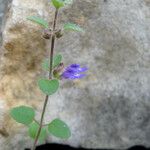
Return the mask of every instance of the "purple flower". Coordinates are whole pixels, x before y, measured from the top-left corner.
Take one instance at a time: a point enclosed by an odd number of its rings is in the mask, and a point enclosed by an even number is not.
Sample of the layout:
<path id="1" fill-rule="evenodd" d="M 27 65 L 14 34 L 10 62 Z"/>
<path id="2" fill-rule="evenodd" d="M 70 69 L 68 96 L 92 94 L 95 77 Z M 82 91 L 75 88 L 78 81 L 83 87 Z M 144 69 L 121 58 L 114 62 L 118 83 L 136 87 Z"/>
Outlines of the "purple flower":
<path id="1" fill-rule="evenodd" d="M 86 74 L 81 74 L 89 69 L 86 68 L 88 67 L 80 67 L 80 65 L 78 64 L 72 64 L 66 68 L 65 67 L 65 71 L 62 73 L 61 77 L 65 79 L 78 79 L 82 78 L 86 76 Z"/>

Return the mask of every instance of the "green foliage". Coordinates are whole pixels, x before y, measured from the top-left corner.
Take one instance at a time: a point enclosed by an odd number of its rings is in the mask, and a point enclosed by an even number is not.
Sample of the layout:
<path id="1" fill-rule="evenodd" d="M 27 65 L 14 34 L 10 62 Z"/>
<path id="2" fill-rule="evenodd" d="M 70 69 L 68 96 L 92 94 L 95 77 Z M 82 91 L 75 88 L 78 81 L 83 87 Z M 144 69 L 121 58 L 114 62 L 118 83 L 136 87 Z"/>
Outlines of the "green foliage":
<path id="1" fill-rule="evenodd" d="M 72 0 L 51 0 L 55 8 L 58 9 L 64 6 L 72 3 L 74 1 Z"/>
<path id="2" fill-rule="evenodd" d="M 53 68 L 56 67 L 61 63 L 62 59 L 62 55 L 60 54 L 58 54 L 54 56 L 53 61 Z M 48 71 L 50 70 L 49 61 L 50 60 L 46 59 L 42 62 L 42 66 L 43 70 Z"/>
<path id="3" fill-rule="evenodd" d="M 56 56 L 55 54 L 53 61 L 54 59 L 53 63 L 53 67 L 56 67 L 61 63 L 62 59 L 62 55 L 61 54 L 57 54 Z"/>
<path id="4" fill-rule="evenodd" d="M 29 125 L 29 129 L 28 132 L 30 137 L 34 139 L 35 139 L 38 132 L 40 126 L 38 126 L 40 125 L 35 122 L 34 122 Z M 45 127 L 42 127 L 41 130 L 39 137 L 38 141 L 39 140 L 41 142 L 43 142 L 46 138 L 47 134 L 46 129 Z"/>
<path id="5" fill-rule="evenodd" d="M 49 79 L 41 79 L 38 81 L 38 85 L 42 92 L 47 95 L 51 95 L 55 93 L 58 89 L 59 87 L 59 83 L 57 79 L 47 80 Z"/>
<path id="6" fill-rule="evenodd" d="M 35 16 L 29 16 L 31 17 L 27 17 L 27 19 L 36 23 L 43 26 L 43 27 L 48 28 L 49 24 L 48 26 L 48 22 L 39 17 Z"/>
<path id="7" fill-rule="evenodd" d="M 62 0 L 51 0 L 55 8 L 58 9 L 64 6 L 64 1 Z"/>
<path id="8" fill-rule="evenodd" d="M 49 133 L 56 137 L 63 139 L 67 139 L 71 136 L 71 132 L 67 124 L 59 119 L 55 119 L 48 125 L 48 129 Z"/>
<path id="9" fill-rule="evenodd" d="M 84 32 L 84 30 L 82 28 L 75 24 L 71 23 L 68 23 L 64 25 L 64 30 L 76 31 L 80 32 Z"/>
<path id="10" fill-rule="evenodd" d="M 10 113 L 11 117 L 19 123 L 21 123 L 25 125 L 30 125 L 28 124 L 32 123 L 33 120 L 35 116 L 35 112 L 34 111 L 31 107 L 23 106 L 18 106 L 20 107 L 16 107 L 12 109 Z"/>

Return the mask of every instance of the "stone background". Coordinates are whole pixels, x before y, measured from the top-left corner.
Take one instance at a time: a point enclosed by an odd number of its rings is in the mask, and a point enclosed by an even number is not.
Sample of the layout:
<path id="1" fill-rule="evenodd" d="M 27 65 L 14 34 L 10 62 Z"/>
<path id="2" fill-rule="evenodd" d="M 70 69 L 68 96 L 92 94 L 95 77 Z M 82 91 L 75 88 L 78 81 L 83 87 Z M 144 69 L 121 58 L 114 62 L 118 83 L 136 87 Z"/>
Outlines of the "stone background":
<path id="1" fill-rule="evenodd" d="M 12 0 L 0 0 L 0 27 L 2 26 L 2 17 L 3 19 L 5 12 L 6 14 L 7 8 L 7 7 L 11 1 Z M 2 34 L 1 27 L 0 29 L 0 42 L 1 40 L 1 35 L 2 37 L 1 32 Z"/>
<path id="2" fill-rule="evenodd" d="M 76 81 L 61 81 L 61 88 L 58 93 L 51 97 L 47 109 L 45 121 L 58 117 L 66 121 L 71 128 L 72 132 L 72 137 L 66 141 L 59 140 L 53 137 L 48 138 L 47 141 L 52 142 L 50 141 L 69 144 L 73 146 L 81 146 L 91 148 L 111 148 L 118 149 L 127 148 L 133 145 L 142 144 L 146 146 L 150 146 L 149 142 L 150 138 L 150 59 L 150 0 L 75 0 L 74 4 L 61 11 L 59 15 L 59 19 L 60 25 L 68 21 L 77 23 L 85 28 L 86 32 L 82 34 L 76 33 L 66 33 L 63 38 L 57 41 L 56 52 L 63 54 L 65 64 L 75 63 L 79 63 L 83 65 L 87 65 L 89 69 L 87 77 L 82 80 Z M 41 109 L 43 95 L 36 89 L 36 79 L 42 75 L 39 64 L 45 56 L 47 56 L 46 50 L 49 46 L 49 42 L 45 43 L 40 37 L 41 28 L 24 20 L 29 15 L 37 14 L 45 18 L 50 18 L 50 23 L 52 20 L 52 8 L 48 9 L 47 0 L 33 0 L 32 3 L 28 0 L 13 0 L 11 8 L 11 15 L 9 15 L 4 26 L 3 37 L 2 52 L 4 53 L 1 57 L 1 94 L 1 107 L 7 119 L 7 124 L 5 120 L 2 125 L 8 124 L 5 129 L 9 132 L 9 136 L 0 141 L 5 140 L 9 146 L 7 148 L 2 144 L 6 149 L 14 149 L 18 150 L 20 145 L 25 146 L 31 146 L 31 141 L 26 137 L 24 138 L 21 136 L 26 135 L 26 128 L 15 128 L 16 124 L 7 116 L 7 111 L 13 106 L 21 104 L 31 105 L 37 109 L 37 115 Z M 43 9 L 49 11 L 49 14 L 44 11 Z"/>
<path id="3" fill-rule="evenodd" d="M 0 24 L 2 22 L 2 18 L 4 13 L 5 6 L 5 2 L 6 1 L 2 0 L 0 2 Z"/>

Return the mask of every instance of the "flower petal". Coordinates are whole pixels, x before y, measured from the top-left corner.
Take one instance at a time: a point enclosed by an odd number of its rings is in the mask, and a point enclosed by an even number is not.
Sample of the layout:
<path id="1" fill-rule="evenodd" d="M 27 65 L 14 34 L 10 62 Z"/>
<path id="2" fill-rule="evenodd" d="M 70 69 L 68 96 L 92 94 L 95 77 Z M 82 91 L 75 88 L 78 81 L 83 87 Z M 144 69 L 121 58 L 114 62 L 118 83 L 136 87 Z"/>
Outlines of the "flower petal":
<path id="1" fill-rule="evenodd" d="M 62 74 L 62 78 L 69 79 L 77 79 L 82 78 L 86 76 L 86 74 L 81 74 L 75 73 L 77 74 L 71 74 L 67 72 L 66 72 Z"/>
<path id="2" fill-rule="evenodd" d="M 72 64 L 68 67 L 75 68 L 80 68 L 80 65 L 78 64 Z"/>
<path id="3" fill-rule="evenodd" d="M 79 73 L 84 72 L 88 70 L 88 68 L 86 67 L 80 67 L 80 65 L 78 64 L 70 64 L 72 65 L 68 66 L 62 74 L 61 77 L 67 79 L 78 79 L 82 78 L 86 76 L 86 74 L 81 74 Z"/>
<path id="4" fill-rule="evenodd" d="M 69 66 L 69 67 L 66 68 L 66 71 L 74 72 L 78 73 L 87 71 L 89 69 L 86 67 L 82 67 L 84 68 L 79 67 L 77 68 Z"/>
<path id="5" fill-rule="evenodd" d="M 78 79 L 82 78 L 86 76 L 86 74 L 75 74 L 74 77 L 74 79 Z"/>
<path id="6" fill-rule="evenodd" d="M 78 68 L 79 73 L 80 72 L 84 72 L 88 70 L 88 68 L 86 67 L 82 67 L 84 68 Z"/>

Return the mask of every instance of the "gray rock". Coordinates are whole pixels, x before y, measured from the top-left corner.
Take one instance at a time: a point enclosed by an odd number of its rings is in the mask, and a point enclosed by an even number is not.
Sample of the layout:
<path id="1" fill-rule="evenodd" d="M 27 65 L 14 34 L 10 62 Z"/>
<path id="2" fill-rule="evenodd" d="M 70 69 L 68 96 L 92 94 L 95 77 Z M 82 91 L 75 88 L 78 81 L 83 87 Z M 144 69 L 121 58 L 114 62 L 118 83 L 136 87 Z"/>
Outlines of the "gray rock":
<path id="1" fill-rule="evenodd" d="M 75 63 L 80 63 L 89 67 L 88 77 L 76 83 L 64 82 L 60 91 L 61 95 L 62 103 L 58 100 L 51 100 L 50 106 L 47 108 L 54 108 L 49 110 L 49 114 L 56 112 L 56 108 L 58 108 L 58 113 L 61 118 L 65 118 L 70 125 L 73 132 L 69 143 L 77 146 L 81 145 L 85 147 L 100 148 L 126 148 L 133 145 L 140 144 L 149 146 L 150 132 L 150 121 L 149 117 L 150 101 L 150 33 L 150 1 L 136 0 L 132 1 L 128 0 L 109 0 L 105 2 L 101 0 L 78 0 L 73 6 L 63 12 L 61 16 L 63 21 L 72 21 L 80 24 L 85 27 L 86 31 L 84 35 L 68 33 L 63 39 L 59 41 L 56 50 L 63 54 L 66 64 Z"/>
<path id="2" fill-rule="evenodd" d="M 64 119 L 70 127 L 72 132 L 72 137 L 66 141 L 59 140 L 53 137 L 46 139 L 50 142 L 56 142 L 69 144 L 73 146 L 81 146 L 91 148 L 109 148 L 120 149 L 127 148 L 133 145 L 139 144 L 141 145 L 150 146 L 149 140 L 150 138 L 150 91 L 150 17 L 150 4 L 149 0 L 125 0 L 76 0 L 73 5 L 61 11 L 59 15 L 61 24 L 69 21 L 77 23 L 84 27 L 86 32 L 82 34 L 76 33 L 66 33 L 63 38 L 57 41 L 56 53 L 62 53 L 64 57 L 64 61 L 66 65 L 73 63 L 79 63 L 88 66 L 89 69 L 87 77 L 82 80 L 76 81 L 62 81 L 60 91 L 50 98 L 46 113 L 45 122 L 49 121 L 56 117 L 60 117 L 63 121 Z M 27 102 L 37 108 L 37 116 L 39 116 L 43 101 L 39 91 L 32 88 L 28 89 L 30 83 L 34 83 L 35 79 L 31 75 L 38 75 L 32 71 L 40 71 L 39 67 L 26 71 L 27 65 L 22 65 L 22 68 L 10 75 L 5 80 L 11 80 L 15 78 L 18 82 L 16 89 L 24 88 L 14 95 L 9 95 L 6 91 L 2 94 L 7 103 L 7 108 L 10 109 L 9 101 L 10 102 L 13 96 L 14 105 Z M 24 145 L 23 143 L 29 143 L 25 145 L 29 146 L 32 144 L 27 137 L 23 138 L 27 130 L 18 128 L 14 131 L 10 133 L 9 140 L 5 140 L 15 149 L 18 150 L 20 145 Z M 27 82 L 25 87 L 23 82 L 22 84 L 22 79 L 18 79 L 17 73 L 23 73 L 27 77 L 25 81 L 29 78 L 29 82 Z M 14 82 L 3 82 L 3 85 L 11 84 L 10 87 L 15 87 L 16 83 Z M 31 8 L 26 8 L 23 16 L 30 13 Z M 28 24 L 21 20 L 25 25 L 24 31 L 29 30 Z M 15 20 L 15 27 L 18 21 L 15 17 L 10 17 L 11 21 Z M 38 51 L 41 55 L 46 53 L 39 50 L 44 47 L 44 44 Z M 33 54 L 27 57 L 30 57 L 29 61 L 30 63 L 34 56 Z M 37 6 L 38 1 L 34 0 L 35 8 L 39 8 Z M 31 29 L 30 34 L 35 32 L 30 24 Z M 3 63 L 6 69 L 8 63 L 3 61 Z M 38 101 L 33 95 L 38 93 Z M 24 34 L 20 34 L 21 37 L 28 38 Z M 37 57 L 40 63 L 43 57 Z M 10 93 L 16 91 L 14 89 L 10 89 Z M 20 59 L 17 64 L 23 64 Z M 34 47 L 30 47 L 31 51 L 37 46 Z M 25 94 L 29 91 L 28 98 Z M 13 141 L 15 136 L 18 140 Z M 45 7 L 47 11 L 47 6 L 45 2 Z M 32 37 L 31 41 L 28 45 L 32 44 Z M 32 97 L 32 102 L 28 100 Z M 52 13 L 50 17 L 52 22 Z M 34 28 L 39 29 L 35 25 Z M 25 47 L 21 42 L 21 46 Z M 19 100 L 15 98 L 19 96 Z M 50 45 L 47 42 L 47 47 Z M 15 32 L 11 34 L 14 36 Z M 45 16 L 49 17 L 46 13 Z M 41 42 L 38 38 L 37 40 Z"/>
<path id="3" fill-rule="evenodd" d="M 1 29 L 2 23 L 2 19 L 4 15 L 6 6 L 8 3 L 7 4 L 8 0 L 0 0 L 0 46 L 1 44 L 1 38 L 2 34 L 1 36 L 2 32 Z"/>

